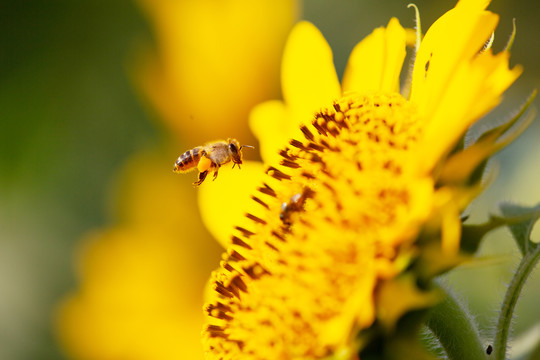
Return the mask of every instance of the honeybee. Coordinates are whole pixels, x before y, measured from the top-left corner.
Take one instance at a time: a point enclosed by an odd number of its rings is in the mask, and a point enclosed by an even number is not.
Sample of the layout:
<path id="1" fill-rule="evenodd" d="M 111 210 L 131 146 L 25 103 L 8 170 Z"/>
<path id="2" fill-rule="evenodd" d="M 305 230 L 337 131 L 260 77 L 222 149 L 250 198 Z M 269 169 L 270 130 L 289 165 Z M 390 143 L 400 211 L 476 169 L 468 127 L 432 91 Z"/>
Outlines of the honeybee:
<path id="1" fill-rule="evenodd" d="M 307 199 L 313 197 L 314 192 L 310 187 L 305 187 L 301 193 L 294 194 L 290 199 L 289 202 L 282 203 L 279 216 L 281 220 L 285 226 L 289 226 L 292 224 L 291 217 L 293 213 L 303 211 L 305 202 Z"/>
<path id="2" fill-rule="evenodd" d="M 218 141 L 207 144 L 203 146 L 199 146 L 187 151 L 180 156 L 175 163 L 173 172 L 178 173 L 183 173 L 191 171 L 196 168 L 199 172 L 197 181 L 193 183 L 196 186 L 201 185 L 210 171 L 214 171 L 214 181 L 217 177 L 219 168 L 223 165 L 232 161 L 233 166 L 242 164 L 242 147 L 253 148 L 253 146 L 247 145 L 240 145 L 236 139 L 229 138 L 227 141 Z"/>

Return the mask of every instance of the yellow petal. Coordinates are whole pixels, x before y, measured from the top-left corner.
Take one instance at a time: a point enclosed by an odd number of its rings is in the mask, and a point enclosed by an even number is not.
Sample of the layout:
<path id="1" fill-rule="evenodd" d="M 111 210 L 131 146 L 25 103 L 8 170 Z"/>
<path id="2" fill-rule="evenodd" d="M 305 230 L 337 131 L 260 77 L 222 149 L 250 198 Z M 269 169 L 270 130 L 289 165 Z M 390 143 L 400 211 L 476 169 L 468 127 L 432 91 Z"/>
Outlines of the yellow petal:
<path id="1" fill-rule="evenodd" d="M 461 222 L 459 210 L 456 206 L 448 206 L 448 208 L 444 211 L 443 215 L 441 231 L 441 248 L 443 253 L 447 254 L 452 256 L 457 254 L 459 250 L 461 235 Z"/>
<path id="2" fill-rule="evenodd" d="M 284 102 L 278 101 L 269 101 L 256 106 L 250 114 L 250 127 L 258 139 L 261 145 L 261 155 L 265 162 L 277 164 L 281 158 L 278 154 L 279 150 L 288 144 L 289 139 L 303 137 L 299 129 L 301 124 L 310 121 L 317 110 L 340 96 L 341 92 L 339 82 L 334 68 L 331 49 L 318 29 L 309 22 L 299 22 L 291 32 L 285 48 L 282 65 L 282 82 Z"/>
<path id="3" fill-rule="evenodd" d="M 456 184 L 463 183 L 467 181 L 471 182 L 470 178 L 475 170 L 477 170 L 481 163 L 494 153 L 505 147 L 512 142 L 527 129 L 534 119 L 534 113 L 529 112 L 525 118 L 516 124 L 535 97 L 535 93 L 533 93 L 527 102 L 513 118 L 504 124 L 497 127 L 486 132 L 473 144 L 464 150 L 451 155 L 444 163 L 438 179 L 439 184 L 447 184 L 452 183 Z"/>
<path id="4" fill-rule="evenodd" d="M 389 329 L 393 329 L 397 321 L 406 313 L 410 311 L 429 307 L 437 303 L 441 299 L 440 294 L 435 291 L 421 291 L 416 284 L 416 280 L 413 276 L 409 274 L 392 280 L 383 282 L 379 287 L 377 294 L 377 315 L 382 324 Z"/>
<path id="5" fill-rule="evenodd" d="M 412 84 L 411 101 L 417 105 L 420 116 L 425 119 L 426 124 L 424 136 L 426 140 L 419 145 L 419 152 L 423 157 L 421 173 L 429 173 L 450 150 L 469 127 L 478 119 L 489 111 L 499 103 L 501 94 L 514 82 L 521 72 L 521 68 L 508 69 L 508 52 L 493 55 L 491 50 L 480 52 L 486 40 L 490 38 L 498 22 L 498 15 L 483 10 L 489 2 L 480 0 L 463 1 L 436 21 L 428 31 L 421 45 L 415 61 Z"/>
<path id="6" fill-rule="evenodd" d="M 355 46 L 350 56 L 343 79 L 343 91 L 348 92 L 352 91 L 361 92 L 373 91 L 378 90 L 382 78 L 384 58 L 384 28 L 377 28 L 368 36 Z"/>
<path id="7" fill-rule="evenodd" d="M 278 150 L 287 144 L 288 139 L 292 138 L 292 122 L 288 121 L 287 112 L 283 101 L 275 100 L 262 103 L 254 107 L 250 113 L 249 122 L 251 130 L 259 141 L 260 154 L 264 162 L 268 164 L 277 164 L 281 158 L 278 153 Z"/>
<path id="8" fill-rule="evenodd" d="M 419 148 L 419 152 L 425 155 L 422 164 L 424 168 L 423 172 L 429 172 L 441 158 L 445 156 L 464 133 L 474 122 L 493 108 L 500 102 L 502 92 L 508 88 L 521 73 L 521 67 L 516 67 L 512 70 L 508 70 L 508 54 L 502 52 L 494 57 L 490 50 L 475 57 L 473 61 L 459 64 L 454 71 L 452 79 L 447 84 L 444 97 L 440 98 L 438 106 L 431 115 L 425 129 L 425 140 Z"/>
<path id="9" fill-rule="evenodd" d="M 498 23 L 498 15 L 485 11 L 478 11 L 469 7 L 461 7 L 452 9 L 436 21 L 429 29 L 420 46 L 414 65 L 411 95 L 411 101 L 417 103 L 420 114 L 429 117 L 438 107 L 445 95 L 449 83 L 455 75 L 456 67 L 461 63 L 466 62 L 473 58 L 482 47 L 485 41 L 489 38 Z"/>
<path id="10" fill-rule="evenodd" d="M 322 106 L 330 103 L 341 95 L 341 90 L 338 78 L 334 67 L 332 52 L 328 44 L 320 32 L 313 24 L 304 21 L 297 24 L 293 29 L 286 44 L 283 57 L 281 81 L 282 81 L 283 97 L 286 104 L 302 114 L 312 114 Z"/>
<path id="11" fill-rule="evenodd" d="M 248 161 L 242 165 L 240 170 L 236 169 L 232 169 L 227 166 L 220 169 L 218 178 L 214 181 L 206 180 L 199 188 L 199 195 L 198 200 L 202 219 L 207 228 L 216 239 L 225 247 L 230 244 L 231 236 L 235 227 L 240 226 L 248 229 L 253 222 L 245 217 L 246 212 L 256 215 L 261 211 L 255 202 L 251 200 L 251 196 L 255 193 L 257 186 L 260 186 L 265 175 L 262 163 Z"/>
<path id="12" fill-rule="evenodd" d="M 386 28 L 379 28 L 374 31 L 354 48 L 349 60 L 343 79 L 343 91 L 346 92 L 352 91 L 361 92 L 382 91 L 395 92 L 399 90 L 399 77 L 404 59 L 406 54 L 406 32 L 396 18 L 392 18 Z"/>
<path id="13" fill-rule="evenodd" d="M 435 221 L 440 221 L 441 237 L 441 252 L 449 259 L 455 258 L 459 252 L 461 238 L 462 224 L 460 214 L 463 210 L 482 189 L 482 186 L 479 185 L 467 188 L 462 188 L 442 187 L 435 193 L 434 209 L 438 217 Z"/>

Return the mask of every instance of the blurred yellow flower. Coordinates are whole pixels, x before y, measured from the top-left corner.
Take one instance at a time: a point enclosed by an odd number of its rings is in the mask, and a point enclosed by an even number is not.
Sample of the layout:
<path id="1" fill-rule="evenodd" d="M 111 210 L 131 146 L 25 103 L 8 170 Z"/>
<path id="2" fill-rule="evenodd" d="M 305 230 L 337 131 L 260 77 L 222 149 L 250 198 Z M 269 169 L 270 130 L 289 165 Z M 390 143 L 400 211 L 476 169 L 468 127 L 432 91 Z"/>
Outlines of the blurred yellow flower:
<path id="1" fill-rule="evenodd" d="M 283 101 L 266 102 L 253 110 L 251 124 L 260 141 L 264 158 L 270 165 L 251 202 L 243 205 L 250 224 L 237 226 L 219 269 L 212 274 L 208 293 L 207 318 L 203 339 L 207 359 L 318 359 L 332 356 L 336 359 L 354 359 L 365 344 L 357 334 L 373 325 L 376 319 L 390 329 L 407 310 L 430 306 L 437 301 L 437 295 L 421 291 L 405 270 L 425 252 L 430 251 L 450 264 L 458 262 L 461 231 L 460 213 L 481 188 L 477 173 L 484 160 L 501 147 L 496 142 L 501 134 L 483 138 L 465 150 L 460 142 L 471 125 L 498 104 L 502 94 L 522 72 L 520 67 L 508 68 L 508 50 L 495 54 L 484 46 L 496 27 L 499 16 L 485 10 L 489 2 L 484 0 L 462 0 L 432 25 L 419 46 L 414 63 L 410 96 L 400 94 L 399 78 L 406 54 L 407 32 L 394 17 L 386 28 L 377 29 L 353 49 L 341 86 L 333 67 L 331 50 L 319 31 L 310 23 L 302 22 L 293 29 L 285 49 L 282 68 Z M 214 203 L 228 203 L 231 184 L 226 190 L 217 183 L 200 191 L 215 194 Z M 233 214 L 202 202 L 203 211 L 223 218 Z M 255 182 L 255 176 L 245 175 L 238 188 Z M 210 223 L 214 233 L 226 233 L 229 229 Z M 470 152 L 481 147 L 482 155 L 469 158 Z M 407 294 L 399 304 L 400 294 Z"/>
<path id="2" fill-rule="evenodd" d="M 115 189 L 115 216 L 112 226 L 85 236 L 78 260 L 79 288 L 66 298 L 59 307 L 56 324 L 59 341 L 69 357 L 75 359 L 134 359 L 147 360 L 170 359 L 203 359 L 199 335 L 203 320 L 201 312 L 203 287 L 219 253 L 218 246 L 204 229 L 199 217 L 196 193 L 191 184 L 194 179 L 172 175 L 171 151 L 133 156 L 123 172 L 119 187 Z M 148 55 L 131 69 L 140 89 L 165 122 L 168 132 L 197 145 L 215 138 L 234 136 L 244 141 L 247 136 L 247 120 L 249 109 L 256 103 L 272 97 L 276 93 L 280 54 L 287 34 L 297 14 L 297 0 L 269 0 L 254 2 L 245 0 L 149 1 L 142 0 L 141 4 L 151 20 L 156 35 L 157 49 L 153 55 Z M 171 144 L 160 144 L 162 148 L 171 149 Z"/>
<path id="3" fill-rule="evenodd" d="M 118 193 L 116 224 L 109 228 L 91 233 L 84 239 L 79 257 L 78 268 L 80 289 L 65 299 L 59 311 L 57 327 L 60 339 L 68 354 L 77 359 L 172 359 L 201 358 L 201 350 L 199 345 L 201 293 L 210 267 L 210 260 L 204 260 L 217 250 L 207 241 L 195 208 L 176 206 L 180 203 L 193 204 L 195 196 L 188 181 L 181 183 L 167 171 L 169 162 L 164 163 L 163 155 L 140 155 L 131 160 L 123 174 Z M 204 254 L 198 257 L 192 254 Z M 190 239 L 201 239 L 194 242 Z"/>
<path id="4" fill-rule="evenodd" d="M 299 12 L 296 0 L 262 0 L 258 1 L 236 0 L 219 1 L 207 0 L 157 0 L 138 0 L 148 15 L 157 36 L 157 52 L 153 55 L 149 55 L 135 71 L 139 86 L 171 130 L 175 131 L 177 135 L 187 137 L 196 145 L 212 140 L 233 136 L 243 140 L 248 136 L 247 127 L 237 125 L 244 123 L 251 107 L 277 93 L 277 77 L 279 70 L 279 62 L 286 37 Z"/>

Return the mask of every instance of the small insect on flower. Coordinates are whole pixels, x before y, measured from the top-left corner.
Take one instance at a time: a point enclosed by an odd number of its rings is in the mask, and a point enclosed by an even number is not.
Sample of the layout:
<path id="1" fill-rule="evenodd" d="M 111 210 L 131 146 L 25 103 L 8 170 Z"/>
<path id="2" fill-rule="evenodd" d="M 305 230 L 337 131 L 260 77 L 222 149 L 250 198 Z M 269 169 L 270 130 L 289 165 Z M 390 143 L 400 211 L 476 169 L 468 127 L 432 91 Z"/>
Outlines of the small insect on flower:
<path id="1" fill-rule="evenodd" d="M 296 212 L 302 211 L 305 203 L 306 199 L 310 198 L 314 195 L 314 191 L 308 187 L 305 187 L 302 192 L 303 193 L 298 193 L 292 196 L 288 202 L 282 202 L 281 209 L 279 217 L 285 226 L 289 226 L 292 224 L 291 219 L 292 214 Z"/>
<path id="2" fill-rule="evenodd" d="M 183 173 L 188 172 L 196 168 L 199 172 L 197 181 L 192 184 L 199 186 L 203 182 L 210 171 L 214 171 L 214 181 L 217 177 L 219 168 L 223 165 L 232 161 L 234 166 L 238 164 L 239 169 L 242 162 L 242 147 L 254 148 L 249 145 L 240 145 L 238 140 L 229 138 L 227 141 L 217 141 L 206 144 L 202 146 L 199 146 L 187 151 L 180 156 L 175 163 L 173 172 L 178 173 Z"/>

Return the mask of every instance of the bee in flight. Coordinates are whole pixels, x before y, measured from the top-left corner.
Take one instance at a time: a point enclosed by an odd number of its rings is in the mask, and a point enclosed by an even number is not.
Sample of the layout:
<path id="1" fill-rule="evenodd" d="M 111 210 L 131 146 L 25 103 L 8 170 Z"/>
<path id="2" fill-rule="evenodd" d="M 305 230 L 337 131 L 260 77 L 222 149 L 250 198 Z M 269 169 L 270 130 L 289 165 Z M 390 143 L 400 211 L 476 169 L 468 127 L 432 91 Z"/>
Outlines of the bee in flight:
<path id="1" fill-rule="evenodd" d="M 199 172 L 197 181 L 193 184 L 198 187 L 203 182 L 210 171 L 214 171 L 214 181 L 217 177 L 219 168 L 223 165 L 232 161 L 233 166 L 242 164 L 242 147 L 254 148 L 253 146 L 245 145 L 240 145 L 236 139 L 229 138 L 227 141 L 218 141 L 207 144 L 203 146 L 199 146 L 187 151 L 180 156 L 175 163 L 174 170 L 175 173 L 183 173 L 188 172 L 196 168 Z"/>

